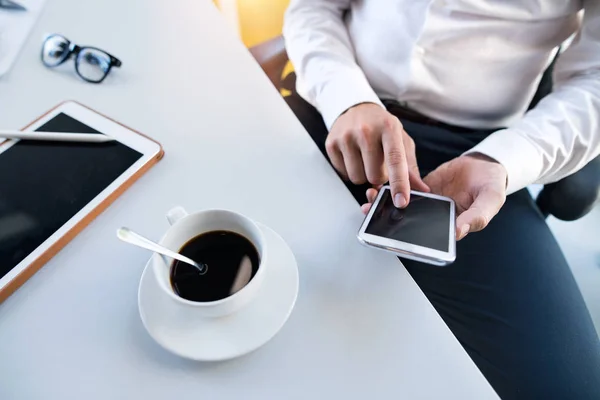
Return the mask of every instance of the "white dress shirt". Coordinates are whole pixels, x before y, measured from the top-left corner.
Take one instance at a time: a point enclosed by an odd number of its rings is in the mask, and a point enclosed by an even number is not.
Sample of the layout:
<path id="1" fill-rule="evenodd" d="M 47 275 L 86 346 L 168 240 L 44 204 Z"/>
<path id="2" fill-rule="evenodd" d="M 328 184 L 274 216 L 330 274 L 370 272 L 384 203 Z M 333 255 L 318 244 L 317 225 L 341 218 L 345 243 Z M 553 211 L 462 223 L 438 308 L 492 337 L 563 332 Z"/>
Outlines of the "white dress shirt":
<path id="1" fill-rule="evenodd" d="M 394 99 L 423 114 L 447 123 L 472 128 L 507 127 L 492 134 L 472 150 L 488 155 L 504 165 L 508 172 L 507 192 L 511 193 L 533 183 L 546 183 L 556 181 L 575 172 L 600 153 L 600 0 L 292 0 L 285 19 L 284 32 L 288 54 L 297 72 L 299 93 L 320 111 L 329 129 L 340 114 L 352 106 L 364 102 L 381 103 L 380 99 Z M 554 72 L 554 90 L 531 111 L 526 113 L 542 74 L 556 53 L 557 47 L 575 33 L 575 40 L 559 57 Z"/>

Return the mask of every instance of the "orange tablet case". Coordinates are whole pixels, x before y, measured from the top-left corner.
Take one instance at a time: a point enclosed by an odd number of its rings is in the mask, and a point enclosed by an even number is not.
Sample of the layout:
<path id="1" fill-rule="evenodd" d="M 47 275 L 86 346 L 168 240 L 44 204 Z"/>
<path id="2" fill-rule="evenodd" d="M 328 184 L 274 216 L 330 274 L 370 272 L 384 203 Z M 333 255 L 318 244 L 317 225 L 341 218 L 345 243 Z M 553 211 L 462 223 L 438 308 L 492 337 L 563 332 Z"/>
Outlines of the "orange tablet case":
<path id="1" fill-rule="evenodd" d="M 11 281 L 4 288 L 0 289 L 0 304 L 36 272 L 48 261 L 64 247 L 82 230 L 113 202 L 128 188 L 164 156 L 164 151 L 160 143 L 137 131 L 80 103 L 73 101 L 75 103 L 102 116 L 107 119 L 120 125 L 131 131 L 143 136 L 159 145 L 160 149 L 159 153 L 142 166 L 137 172 L 128 179 L 97 206 L 87 215 L 63 236 L 53 244 L 50 248 L 31 263 L 27 268 L 22 271 Z M 66 102 L 66 101 L 56 106 L 27 125 L 21 130 L 24 130 Z"/>

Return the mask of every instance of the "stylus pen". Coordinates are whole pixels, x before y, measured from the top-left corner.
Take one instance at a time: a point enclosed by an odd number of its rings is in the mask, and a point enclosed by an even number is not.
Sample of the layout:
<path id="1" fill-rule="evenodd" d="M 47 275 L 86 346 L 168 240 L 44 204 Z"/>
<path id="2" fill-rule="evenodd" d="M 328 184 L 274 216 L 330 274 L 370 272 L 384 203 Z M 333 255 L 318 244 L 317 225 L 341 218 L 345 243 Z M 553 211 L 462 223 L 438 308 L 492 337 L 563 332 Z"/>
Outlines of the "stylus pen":
<path id="1" fill-rule="evenodd" d="M 113 138 L 102 134 L 78 133 L 45 132 L 35 131 L 28 132 L 18 131 L 10 131 L 0 130 L 0 138 L 45 141 L 83 142 L 96 143 L 101 143 L 113 141 L 115 140 Z"/>

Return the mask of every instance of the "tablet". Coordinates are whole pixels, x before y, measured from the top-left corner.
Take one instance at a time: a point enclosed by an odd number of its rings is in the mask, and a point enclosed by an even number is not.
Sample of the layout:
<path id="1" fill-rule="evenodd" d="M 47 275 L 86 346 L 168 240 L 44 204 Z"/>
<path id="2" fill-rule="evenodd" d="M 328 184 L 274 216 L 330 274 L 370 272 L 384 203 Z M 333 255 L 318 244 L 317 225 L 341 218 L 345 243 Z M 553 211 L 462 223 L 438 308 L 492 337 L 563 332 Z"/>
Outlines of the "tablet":
<path id="1" fill-rule="evenodd" d="M 104 143 L 51 142 L 27 140 L 7 140 L 0 144 L 0 302 L 22 284 L 151 166 L 163 156 L 163 150 L 157 142 L 78 103 L 69 101 L 61 104 L 30 124 L 25 131 L 35 131 L 68 132 L 109 135 L 117 140 Z"/>

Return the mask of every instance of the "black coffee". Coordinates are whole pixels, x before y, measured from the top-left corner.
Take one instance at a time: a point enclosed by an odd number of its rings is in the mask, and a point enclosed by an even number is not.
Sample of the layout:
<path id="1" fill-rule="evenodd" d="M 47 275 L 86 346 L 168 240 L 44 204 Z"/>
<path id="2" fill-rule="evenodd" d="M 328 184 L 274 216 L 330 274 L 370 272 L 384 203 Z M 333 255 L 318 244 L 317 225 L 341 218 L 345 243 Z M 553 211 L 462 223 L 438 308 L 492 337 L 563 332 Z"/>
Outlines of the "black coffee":
<path id="1" fill-rule="evenodd" d="M 202 276 L 194 266 L 175 260 L 172 265 L 170 278 L 173 289 L 181 297 L 188 300 L 200 302 L 216 301 L 227 297 L 238 291 L 248 283 L 257 272 L 260 260 L 258 252 L 252 243 L 242 235 L 229 231 L 211 231 L 197 236 L 184 244 L 179 253 L 190 258 L 200 264 L 205 264 L 208 268 L 207 272 Z"/>

